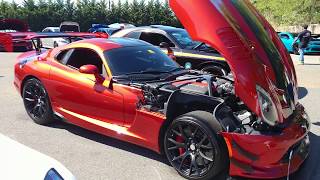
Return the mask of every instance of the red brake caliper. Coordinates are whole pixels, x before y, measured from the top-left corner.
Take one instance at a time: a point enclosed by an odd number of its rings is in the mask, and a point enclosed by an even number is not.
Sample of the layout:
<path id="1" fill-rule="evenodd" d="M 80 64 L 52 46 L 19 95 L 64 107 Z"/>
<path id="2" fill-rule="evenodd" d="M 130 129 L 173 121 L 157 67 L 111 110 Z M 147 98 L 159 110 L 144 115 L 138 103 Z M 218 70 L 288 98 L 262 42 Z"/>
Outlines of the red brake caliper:
<path id="1" fill-rule="evenodd" d="M 184 142 L 184 138 L 181 136 L 176 136 L 176 141 L 180 143 L 183 143 Z M 183 148 L 179 148 L 179 152 L 181 156 L 183 153 L 185 153 L 185 149 Z"/>

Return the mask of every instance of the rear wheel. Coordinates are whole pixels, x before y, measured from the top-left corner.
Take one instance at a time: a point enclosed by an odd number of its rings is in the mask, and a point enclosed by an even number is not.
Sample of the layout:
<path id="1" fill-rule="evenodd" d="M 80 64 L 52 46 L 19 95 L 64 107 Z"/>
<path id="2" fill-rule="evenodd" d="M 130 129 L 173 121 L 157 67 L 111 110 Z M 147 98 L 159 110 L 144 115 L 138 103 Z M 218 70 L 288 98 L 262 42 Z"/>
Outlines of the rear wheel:
<path id="1" fill-rule="evenodd" d="M 33 78 L 28 80 L 24 83 L 23 90 L 22 94 L 25 108 L 28 114 L 34 122 L 38 123 L 36 124 L 46 125 L 54 121 L 54 117 L 49 98 L 47 92 L 42 84 L 38 79 Z"/>
<path id="2" fill-rule="evenodd" d="M 226 70 L 219 66 L 213 65 L 208 65 L 210 66 L 206 66 L 201 69 L 202 71 L 207 72 L 214 75 L 223 76 L 227 75 L 227 74 Z"/>
<path id="3" fill-rule="evenodd" d="M 220 127 L 219 123 L 213 118 L 212 114 L 202 111 L 194 111 L 180 116 L 174 120 L 167 130 L 164 141 L 164 146 L 166 155 L 169 161 L 179 174 L 188 179 L 213 179 L 218 176 L 221 171 L 227 168 L 228 162 L 228 157 L 227 155 L 228 151 L 224 143 L 223 138 L 216 134 Z"/>

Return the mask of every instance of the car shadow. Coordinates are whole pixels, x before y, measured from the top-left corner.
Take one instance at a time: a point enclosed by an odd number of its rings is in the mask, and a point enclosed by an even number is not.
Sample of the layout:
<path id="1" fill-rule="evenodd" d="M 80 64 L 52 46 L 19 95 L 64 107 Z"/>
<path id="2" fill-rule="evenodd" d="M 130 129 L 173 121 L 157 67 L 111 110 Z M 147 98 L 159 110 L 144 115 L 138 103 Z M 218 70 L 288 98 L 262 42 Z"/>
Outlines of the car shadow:
<path id="1" fill-rule="evenodd" d="M 167 161 L 166 157 L 148 149 L 123 141 L 119 140 L 100 134 L 88 130 L 75 125 L 71 124 L 61 121 L 57 121 L 49 126 L 55 128 L 67 130 L 69 132 L 78 136 L 94 141 L 105 145 L 110 146 L 142 156 L 160 162 L 169 166 L 171 166 L 169 162 Z M 308 157 L 299 170 L 291 175 L 289 179 L 292 180 L 308 179 L 309 180 L 316 180 L 320 179 L 320 172 L 317 170 L 320 169 L 320 156 L 317 155 L 320 151 L 320 136 L 319 136 L 311 132 L 309 133 L 311 145 L 310 152 Z M 228 174 L 228 168 L 226 170 L 220 173 L 216 180 L 255 180 L 257 179 L 252 179 L 237 177 L 230 177 Z M 286 180 L 288 177 L 282 177 L 284 178 L 274 179 L 275 180 Z M 312 124 L 315 125 L 320 126 L 320 122 L 316 122 Z"/>
<path id="2" fill-rule="evenodd" d="M 320 171 L 319 173 L 320 165 L 320 158 L 319 154 L 320 150 L 320 136 L 317 135 L 311 132 L 309 133 L 310 139 L 310 151 L 309 156 L 307 159 L 297 172 L 293 174 L 291 179 L 294 180 L 306 179 L 307 180 L 319 180 L 320 178 Z M 318 125 L 320 125 L 319 122 Z"/>
<path id="3" fill-rule="evenodd" d="M 131 143 L 119 140 L 100 134 L 94 132 L 66 122 L 62 121 L 59 118 L 59 121 L 57 121 L 48 127 L 55 128 L 66 130 L 71 133 L 84 138 L 100 143 L 105 145 L 110 146 L 142 156 L 150 159 L 155 160 L 169 166 L 171 166 L 166 157 L 146 148 L 141 147 Z M 230 177 L 228 173 L 230 169 L 227 169 L 223 171 L 214 179 L 217 180 L 234 180 Z"/>
<path id="4" fill-rule="evenodd" d="M 131 143 L 119 140 L 100 134 L 88 130 L 75 125 L 71 124 L 61 121 L 56 121 L 56 122 L 50 125 L 50 127 L 54 128 L 63 129 L 69 131 L 69 132 L 81 137 L 100 143 L 105 145 L 110 146 L 126 151 L 136 154 L 158 161 L 167 165 L 171 166 L 170 164 L 165 157 L 165 156 L 158 154 L 155 152 L 146 148 L 141 147 Z"/>
<path id="5" fill-rule="evenodd" d="M 308 90 L 304 87 L 298 87 L 298 99 L 302 99 L 303 98 L 308 94 Z"/>

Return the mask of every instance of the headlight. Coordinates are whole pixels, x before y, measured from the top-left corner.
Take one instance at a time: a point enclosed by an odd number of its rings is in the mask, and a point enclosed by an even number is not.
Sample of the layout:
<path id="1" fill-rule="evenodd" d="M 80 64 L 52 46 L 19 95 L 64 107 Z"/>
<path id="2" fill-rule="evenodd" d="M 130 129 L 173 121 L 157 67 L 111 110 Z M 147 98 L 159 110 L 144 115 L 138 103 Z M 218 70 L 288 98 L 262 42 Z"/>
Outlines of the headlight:
<path id="1" fill-rule="evenodd" d="M 47 173 L 44 179 L 45 180 L 63 180 L 63 179 L 59 173 L 53 168 L 51 168 Z"/>
<path id="2" fill-rule="evenodd" d="M 278 116 L 277 109 L 271 97 L 264 89 L 257 85 L 256 87 L 260 109 L 263 121 L 272 126 L 274 126 L 276 123 L 278 119 Z"/>

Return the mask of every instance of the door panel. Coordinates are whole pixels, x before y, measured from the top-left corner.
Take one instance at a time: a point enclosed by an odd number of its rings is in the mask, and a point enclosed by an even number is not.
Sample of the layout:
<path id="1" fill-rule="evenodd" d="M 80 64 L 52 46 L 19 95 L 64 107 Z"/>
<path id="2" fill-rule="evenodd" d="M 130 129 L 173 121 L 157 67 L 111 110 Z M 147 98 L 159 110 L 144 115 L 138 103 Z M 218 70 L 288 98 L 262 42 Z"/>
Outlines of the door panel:
<path id="1" fill-rule="evenodd" d="M 124 118 L 123 117 L 123 97 L 121 94 L 114 91 L 100 84 L 94 83 L 95 79 L 94 75 L 82 74 L 77 70 L 66 66 L 56 61 L 53 61 L 50 76 L 51 81 L 50 85 L 50 96 L 53 104 L 57 109 L 62 108 L 68 111 L 84 116 L 102 121 L 119 125 L 123 125 Z"/>

